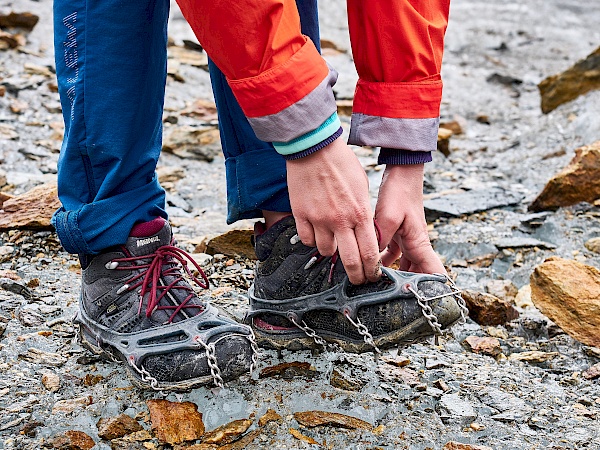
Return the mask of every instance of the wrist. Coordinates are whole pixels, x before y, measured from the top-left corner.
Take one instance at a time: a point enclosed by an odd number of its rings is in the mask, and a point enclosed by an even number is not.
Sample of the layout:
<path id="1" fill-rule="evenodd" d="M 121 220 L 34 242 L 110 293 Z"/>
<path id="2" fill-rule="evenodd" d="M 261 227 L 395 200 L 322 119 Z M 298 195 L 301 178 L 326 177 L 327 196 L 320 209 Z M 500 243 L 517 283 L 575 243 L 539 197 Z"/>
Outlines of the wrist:
<path id="1" fill-rule="evenodd" d="M 427 163 L 432 161 L 432 151 L 416 151 L 381 147 L 378 159 L 378 164 L 395 165 L 407 165 Z"/>
<path id="2" fill-rule="evenodd" d="M 422 196 L 423 189 L 424 169 L 424 163 L 419 164 L 393 165 L 387 165 L 383 175 L 382 185 L 392 185 L 395 192 L 400 192 L 411 193 L 418 192 L 419 196 Z"/>
<path id="3" fill-rule="evenodd" d="M 327 138 L 320 142 L 300 152 L 287 155 L 282 155 L 287 161 L 296 160 L 307 157 L 308 156 L 330 145 L 342 135 L 343 130 L 340 126 L 337 131 Z"/>

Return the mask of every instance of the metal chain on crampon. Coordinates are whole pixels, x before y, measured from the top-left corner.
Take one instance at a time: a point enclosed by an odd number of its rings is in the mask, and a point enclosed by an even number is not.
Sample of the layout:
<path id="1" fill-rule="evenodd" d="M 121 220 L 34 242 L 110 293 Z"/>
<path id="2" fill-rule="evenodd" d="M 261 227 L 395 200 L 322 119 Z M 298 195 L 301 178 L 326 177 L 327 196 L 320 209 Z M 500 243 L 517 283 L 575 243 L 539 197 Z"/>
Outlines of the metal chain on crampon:
<path id="1" fill-rule="evenodd" d="M 133 369 L 139 374 L 143 382 L 149 383 L 151 388 L 155 390 L 159 391 L 162 390 L 158 388 L 158 380 L 151 375 L 143 366 L 144 365 L 137 366 L 132 355 L 128 358 L 128 362 Z"/>
<path id="2" fill-rule="evenodd" d="M 257 369 L 258 365 L 258 361 L 260 354 L 258 346 L 255 337 L 254 331 L 250 328 L 250 335 L 246 336 L 251 345 L 252 351 L 253 351 L 252 358 L 252 362 L 250 368 L 250 375 L 251 377 L 256 369 Z"/>
<path id="3" fill-rule="evenodd" d="M 317 345 L 321 345 L 327 350 L 328 344 L 322 337 L 318 336 L 315 330 L 308 326 L 304 320 L 302 320 L 302 325 L 299 324 L 293 317 L 289 317 L 289 319 L 294 325 L 300 329 L 310 338 L 312 338 Z"/>
<path id="4" fill-rule="evenodd" d="M 194 341 L 204 348 L 206 353 L 207 359 L 207 363 L 210 370 L 215 386 L 222 388 L 224 388 L 224 382 L 221 375 L 221 371 L 219 367 L 218 367 L 216 355 L 215 342 L 207 344 L 198 337 Z"/>
<path id="5" fill-rule="evenodd" d="M 326 352 L 337 353 L 345 354 L 344 350 L 336 343 L 332 343 L 328 342 L 317 334 L 315 330 L 308 326 L 304 320 L 302 322 L 303 325 L 301 325 L 291 317 L 289 319 L 293 324 L 304 332 L 309 338 L 313 339 L 316 344 L 322 346 Z"/>
<path id="6" fill-rule="evenodd" d="M 452 294 L 456 301 L 459 306 L 463 323 L 465 323 L 467 318 L 469 314 L 469 311 L 467 307 L 464 299 L 462 296 L 462 292 L 456 285 L 452 279 L 448 274 L 444 274 L 452 290 Z"/>
<path id="7" fill-rule="evenodd" d="M 374 341 L 373 337 L 366 326 L 362 323 L 358 317 L 355 322 L 351 317 L 348 312 L 345 312 L 344 315 L 349 322 L 356 328 L 358 333 L 363 337 L 364 342 L 373 347 L 374 351 L 378 354 L 381 354 L 381 350 L 377 346 Z"/>
<path id="8" fill-rule="evenodd" d="M 99 337 L 95 336 L 96 343 L 96 347 L 99 348 L 102 353 L 107 356 L 110 361 L 117 363 L 121 362 L 121 359 L 116 356 L 110 348 L 104 345 Z M 72 323 L 73 326 L 78 328 L 78 330 L 75 334 L 76 342 L 81 345 L 84 345 L 83 330 L 83 324 L 74 322 L 77 316 L 75 316 Z M 97 353 L 95 350 L 93 353 Z"/>
<path id="9" fill-rule="evenodd" d="M 423 298 L 420 294 L 411 287 L 407 288 L 415 297 L 418 303 L 421 308 L 423 315 L 434 332 L 438 335 L 442 335 L 441 325 L 438 321 L 437 318 L 433 312 L 431 307 L 428 302 L 439 297 L 439 296 L 434 297 L 427 299 Z M 447 296 L 449 294 L 446 294 L 441 297 Z"/>

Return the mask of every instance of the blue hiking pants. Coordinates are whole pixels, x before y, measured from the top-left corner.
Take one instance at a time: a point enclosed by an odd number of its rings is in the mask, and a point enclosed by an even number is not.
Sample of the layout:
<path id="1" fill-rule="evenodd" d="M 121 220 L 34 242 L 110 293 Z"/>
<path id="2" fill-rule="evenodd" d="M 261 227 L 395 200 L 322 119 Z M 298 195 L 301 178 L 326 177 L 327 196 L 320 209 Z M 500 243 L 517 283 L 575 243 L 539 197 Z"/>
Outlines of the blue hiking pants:
<path id="1" fill-rule="evenodd" d="M 124 243 L 135 223 L 148 221 L 158 216 L 166 218 L 164 191 L 159 184 L 155 171 L 162 144 L 162 119 L 166 77 L 168 0 L 142 0 L 127 2 L 116 0 L 54 0 L 54 21 L 56 70 L 65 126 L 65 135 L 58 163 L 58 190 L 62 206 L 53 217 L 53 223 L 63 246 L 68 252 L 80 254 L 95 254 L 108 247 Z M 261 217 L 261 210 L 291 212 L 287 188 L 285 162 L 271 144 L 258 140 L 242 112 L 223 75 L 213 63 L 208 64 L 217 108 L 226 168 L 228 208 L 227 222 L 232 223 L 239 219 Z M 303 32 L 319 46 L 318 14 L 316 0 L 297 0 Z"/>

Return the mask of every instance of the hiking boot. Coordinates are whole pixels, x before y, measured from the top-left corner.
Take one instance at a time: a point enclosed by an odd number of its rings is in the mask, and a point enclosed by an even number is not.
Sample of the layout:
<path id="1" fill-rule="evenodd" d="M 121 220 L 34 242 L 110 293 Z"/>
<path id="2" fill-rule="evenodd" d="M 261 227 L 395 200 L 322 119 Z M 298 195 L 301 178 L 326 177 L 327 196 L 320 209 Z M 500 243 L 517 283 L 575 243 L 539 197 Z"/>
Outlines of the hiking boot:
<path id="1" fill-rule="evenodd" d="M 398 345 L 409 344 L 442 331 L 461 319 L 468 313 L 459 292 L 446 276 L 410 273 L 383 268 L 383 275 L 379 281 L 358 285 L 351 284 L 337 255 L 326 257 L 319 255 L 316 248 L 307 246 L 300 242 L 293 217 L 289 215 L 265 231 L 264 223 L 255 225 L 255 248 L 258 259 L 254 284 L 249 291 L 250 307 L 246 320 L 253 327 L 259 345 L 269 348 L 295 350 L 313 348 L 320 345 L 337 344 L 345 351 L 358 353 Z"/>
<path id="2" fill-rule="evenodd" d="M 182 250 L 174 246 L 170 225 L 162 217 L 152 221 L 137 225 L 124 245 L 110 248 L 86 261 L 82 258 L 82 284 L 79 313 L 75 321 L 78 325 L 82 344 L 93 352 L 117 361 L 125 362 L 129 374 L 136 385 L 157 390 L 185 390 L 201 385 L 213 384 L 222 386 L 223 382 L 236 378 L 250 369 L 256 358 L 256 346 L 250 327 L 238 323 L 198 297 L 192 287 L 183 277 L 184 271 L 199 287 L 208 288 L 208 280 L 198 265 Z M 186 262 L 190 260 L 198 271 L 198 277 L 193 275 Z"/>

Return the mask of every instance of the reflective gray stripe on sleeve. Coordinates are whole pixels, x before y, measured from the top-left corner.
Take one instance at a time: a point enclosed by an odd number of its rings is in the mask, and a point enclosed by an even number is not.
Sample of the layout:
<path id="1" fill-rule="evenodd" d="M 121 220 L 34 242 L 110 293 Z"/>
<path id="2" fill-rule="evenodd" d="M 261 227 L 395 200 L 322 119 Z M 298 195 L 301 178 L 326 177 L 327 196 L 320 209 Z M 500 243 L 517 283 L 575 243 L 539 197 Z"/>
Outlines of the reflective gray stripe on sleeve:
<path id="1" fill-rule="evenodd" d="M 336 71 L 330 67 L 329 75 L 312 91 L 300 100 L 292 105 L 275 114 L 253 118 L 247 118 L 258 138 L 267 142 L 288 142 L 312 131 L 321 126 L 337 109 L 332 87 L 337 80 L 338 75 Z"/>
<path id="2" fill-rule="evenodd" d="M 365 145 L 417 151 L 433 151 L 437 149 L 437 136 L 439 124 L 439 118 L 416 119 L 398 118 L 388 118 L 355 113 L 351 119 L 351 129 L 348 143 L 355 145 Z"/>

